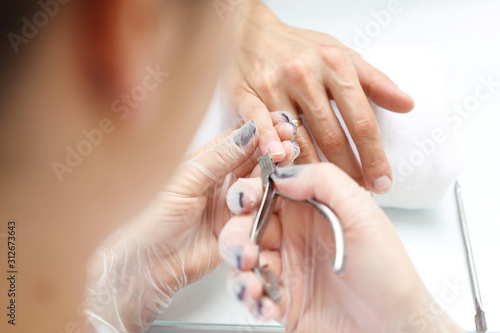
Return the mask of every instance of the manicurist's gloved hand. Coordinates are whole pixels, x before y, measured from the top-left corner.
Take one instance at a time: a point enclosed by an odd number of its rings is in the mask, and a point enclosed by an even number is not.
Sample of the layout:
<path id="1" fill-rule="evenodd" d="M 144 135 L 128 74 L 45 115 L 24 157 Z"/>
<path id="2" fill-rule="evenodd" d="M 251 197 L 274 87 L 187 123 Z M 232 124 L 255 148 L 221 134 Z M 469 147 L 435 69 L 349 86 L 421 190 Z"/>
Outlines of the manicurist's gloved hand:
<path id="1" fill-rule="evenodd" d="M 384 151 L 378 124 L 367 97 L 379 106 L 395 112 L 409 112 L 413 107 L 413 99 L 403 92 L 384 74 L 369 64 L 357 53 L 327 34 L 295 28 L 282 23 L 271 10 L 259 0 L 248 0 L 241 4 L 239 33 L 235 45 L 235 52 L 225 77 L 224 83 L 228 104 L 232 111 L 247 121 L 254 120 L 261 133 L 259 147 L 263 155 L 269 151 L 277 163 L 286 157 L 270 118 L 269 111 L 284 110 L 290 111 L 294 119 L 303 113 L 319 147 L 329 161 L 337 165 L 364 187 L 377 193 L 385 193 L 391 188 L 392 172 Z M 298 129 L 297 141 L 302 151 L 301 157 L 296 161 L 300 164 L 320 161 L 307 130 L 303 126 Z M 357 148 L 361 161 L 360 166 L 330 103 L 331 99 L 335 100 Z"/>
<path id="2" fill-rule="evenodd" d="M 97 332 L 144 332 L 157 316 L 169 305 L 174 294 L 181 288 L 199 280 L 214 270 L 221 262 L 218 252 L 218 234 L 231 215 L 225 201 L 227 191 L 236 178 L 245 177 L 250 174 L 256 165 L 258 132 L 254 122 L 250 122 L 237 130 L 223 134 L 201 149 L 182 165 L 170 183 L 143 214 L 109 239 L 96 253 L 89 265 L 88 295 L 85 309 L 87 316 Z M 291 164 L 298 153 L 298 147 L 293 141 L 293 127 L 284 121 L 283 112 L 273 114 L 275 126 L 287 150 L 286 163 Z"/>
<path id="3" fill-rule="evenodd" d="M 331 260 L 334 256 L 333 236 L 328 223 L 310 208 L 280 199 L 263 237 L 261 255 L 250 239 L 250 233 L 263 192 L 261 179 L 243 179 L 236 182 L 228 192 L 228 206 L 239 215 L 232 218 L 225 226 L 219 238 L 219 246 L 222 257 L 233 267 L 229 272 L 228 285 L 230 291 L 260 320 L 277 319 L 285 325 L 288 332 L 310 333 L 333 332 L 339 333 L 366 332 L 395 333 L 432 332 L 462 332 L 449 318 L 446 314 L 435 310 L 436 306 L 411 263 L 397 234 L 388 218 L 372 199 L 370 194 L 334 165 L 324 163 L 283 168 L 279 168 L 272 176 L 278 191 L 284 195 L 296 200 L 314 199 L 327 205 L 336 213 L 344 227 L 346 247 L 345 273 L 341 276 L 333 272 Z M 263 293 L 263 289 L 252 269 L 260 261 L 260 265 L 268 265 L 280 280 L 282 300 L 278 305 Z M 235 196 L 246 203 L 243 209 L 233 204 Z M 427 317 L 429 305 L 438 314 Z"/>

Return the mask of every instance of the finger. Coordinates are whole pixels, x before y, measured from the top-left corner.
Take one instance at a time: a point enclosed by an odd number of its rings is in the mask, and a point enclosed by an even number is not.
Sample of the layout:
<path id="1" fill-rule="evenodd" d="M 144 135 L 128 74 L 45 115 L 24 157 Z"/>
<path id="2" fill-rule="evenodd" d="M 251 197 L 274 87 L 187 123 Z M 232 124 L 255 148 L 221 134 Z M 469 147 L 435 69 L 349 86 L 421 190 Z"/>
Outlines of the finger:
<path id="1" fill-rule="evenodd" d="M 295 141 L 285 141 L 284 143 L 283 141 L 283 146 L 286 152 L 286 156 L 284 160 L 278 164 L 280 167 L 291 166 L 294 162 L 300 155 L 301 150 L 297 142 Z"/>
<path id="2" fill-rule="evenodd" d="M 356 52 L 348 48 L 348 52 L 357 72 L 361 84 L 366 94 L 374 103 L 383 108 L 392 111 L 400 113 L 405 113 L 411 111 L 414 107 L 414 101 L 410 96 L 398 88 L 398 87 L 390 78 L 367 62 Z"/>
<path id="3" fill-rule="evenodd" d="M 375 216 L 383 216 L 382 212 L 372 199 L 370 193 L 355 183 L 350 177 L 337 167 L 329 163 L 322 163 L 318 164 L 304 165 L 277 169 L 271 176 L 275 184 L 278 191 L 284 195 L 298 201 L 310 199 L 315 199 L 331 208 L 337 215 L 343 224 L 345 229 L 358 227 L 362 224 L 376 223 Z"/>
<path id="4" fill-rule="evenodd" d="M 185 177 L 180 178 L 190 182 L 190 186 L 181 186 L 178 193 L 190 196 L 197 196 L 206 192 L 210 186 L 214 184 L 220 179 L 226 176 L 245 163 L 255 152 L 258 138 L 256 126 L 254 122 L 250 121 L 239 129 L 233 132 L 222 141 L 200 155 L 191 160 L 184 163 L 181 167 L 181 172 L 185 173 Z"/>
<path id="5" fill-rule="evenodd" d="M 328 59 L 330 67 L 334 69 L 325 79 L 326 82 L 338 106 L 344 120 L 355 143 L 360 156 L 363 173 L 370 190 L 380 194 L 388 192 L 392 186 L 392 173 L 391 168 L 384 151 L 378 123 L 359 82 L 355 68 L 348 56 L 342 52 L 338 54 L 332 54 Z"/>
<path id="6" fill-rule="evenodd" d="M 184 161 L 188 161 L 193 159 L 207 151 L 211 149 L 215 146 L 223 142 L 227 137 L 231 135 L 232 132 L 236 131 L 246 124 L 242 121 L 213 138 L 201 147 L 190 153 L 185 156 Z"/>
<path id="7" fill-rule="evenodd" d="M 298 96 L 299 104 L 304 112 L 306 119 L 319 147 L 324 154 L 327 160 L 335 164 L 343 170 L 362 186 L 366 186 L 364 176 L 358 161 L 352 149 L 348 139 L 339 121 L 335 115 L 327 92 L 324 87 L 318 83 L 309 83 L 309 79 L 301 82 L 296 93 Z"/>
<path id="8" fill-rule="evenodd" d="M 281 162 L 285 157 L 285 152 L 280 139 L 273 125 L 272 119 L 268 109 L 258 97 L 251 93 L 245 91 L 234 97 L 238 102 L 239 114 L 244 115 L 244 119 L 247 121 L 253 120 L 259 130 L 259 149 L 262 154 L 270 153 L 272 155 L 274 162 Z"/>
<path id="9" fill-rule="evenodd" d="M 228 291 L 239 301 L 244 304 L 249 308 L 253 307 L 254 304 L 263 297 L 263 287 L 258 278 L 251 271 L 243 272 L 231 267 L 230 267 L 228 272 L 227 283 Z"/>
<path id="10" fill-rule="evenodd" d="M 259 257 L 259 248 L 250 240 L 250 236 L 253 224 L 255 220 L 255 214 L 249 215 L 244 215 L 234 216 L 225 226 L 219 236 L 219 252 L 223 260 L 231 266 L 243 271 L 249 270 L 257 265 Z M 270 219 L 263 235 L 261 244 L 262 248 L 274 250 L 279 249 L 281 240 L 281 226 L 277 216 L 273 214 Z"/>
<path id="11" fill-rule="evenodd" d="M 232 269 L 228 273 L 228 281 L 227 283 L 229 292 L 239 301 L 246 306 L 250 313 L 259 320 L 265 322 L 281 318 L 284 312 L 284 307 L 279 304 L 274 303 L 269 297 L 265 296 L 263 287 L 261 282 L 253 272 L 242 272 Z M 284 293 L 283 288 L 280 288 L 280 292 Z"/>
<path id="12" fill-rule="evenodd" d="M 247 179 L 238 179 L 236 182 L 227 192 L 226 201 L 229 208 L 234 214 L 239 214 L 248 213 L 257 209 L 262 201 L 263 191 L 262 180 L 259 178 L 251 178 Z"/>
<path id="13" fill-rule="evenodd" d="M 292 101 L 287 93 L 274 90 L 269 94 L 262 94 L 263 101 L 271 111 L 278 110 L 287 110 L 290 123 L 293 119 L 299 119 L 299 112 L 296 103 Z M 321 162 L 316 150 L 313 141 L 305 126 L 301 126 L 297 128 L 297 132 L 293 141 L 297 142 L 301 150 L 301 154 L 295 162 L 300 164 Z"/>
<path id="14" fill-rule="evenodd" d="M 258 178 L 239 179 L 232 185 L 227 194 L 226 201 L 229 209 L 235 214 L 244 214 L 256 211 L 259 207 L 263 199 L 264 190 L 260 176 L 256 177 Z M 279 213 L 281 204 L 280 206 L 278 202 L 275 206 L 274 213 Z M 279 201 L 282 198 L 278 198 Z"/>
<path id="15" fill-rule="evenodd" d="M 260 177 L 260 167 L 258 167 L 258 160 L 261 156 L 260 150 L 257 150 L 243 165 L 234 170 L 233 174 L 234 174 L 236 178 L 243 178 L 252 177 L 250 178 Z M 293 165 L 294 162 L 300 155 L 301 150 L 296 141 L 286 141 L 281 143 L 285 150 L 286 156 L 284 160 L 278 164 L 281 166 L 288 166 Z"/>

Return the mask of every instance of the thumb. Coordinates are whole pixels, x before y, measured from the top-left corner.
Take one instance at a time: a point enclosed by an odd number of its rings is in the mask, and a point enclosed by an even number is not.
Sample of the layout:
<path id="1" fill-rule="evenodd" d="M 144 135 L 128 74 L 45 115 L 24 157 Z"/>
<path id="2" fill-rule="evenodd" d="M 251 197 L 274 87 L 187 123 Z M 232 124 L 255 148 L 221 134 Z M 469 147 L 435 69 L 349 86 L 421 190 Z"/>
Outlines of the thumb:
<path id="1" fill-rule="evenodd" d="M 190 193 L 181 193 L 188 196 L 198 196 L 204 193 L 219 180 L 225 177 L 246 162 L 255 153 L 258 142 L 257 128 L 254 122 L 250 121 L 237 130 L 230 134 L 220 142 L 212 146 L 196 157 L 183 163 L 181 167 L 181 174 L 179 178 L 184 182 L 188 182 L 187 186 L 181 186 L 184 190 Z"/>

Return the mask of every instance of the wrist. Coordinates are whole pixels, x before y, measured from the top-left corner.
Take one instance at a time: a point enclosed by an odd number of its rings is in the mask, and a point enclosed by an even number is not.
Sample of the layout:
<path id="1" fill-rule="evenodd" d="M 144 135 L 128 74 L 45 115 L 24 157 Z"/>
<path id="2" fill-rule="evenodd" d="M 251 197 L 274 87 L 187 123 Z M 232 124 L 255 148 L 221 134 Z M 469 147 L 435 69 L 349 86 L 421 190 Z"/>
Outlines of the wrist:
<path id="1" fill-rule="evenodd" d="M 438 303 L 430 294 L 424 286 L 422 285 L 419 292 L 414 292 L 406 304 L 408 305 L 404 311 L 404 315 L 398 320 L 399 324 L 398 326 L 403 329 L 398 332 L 417 333 L 465 333 L 465 331 L 458 326 Z"/>

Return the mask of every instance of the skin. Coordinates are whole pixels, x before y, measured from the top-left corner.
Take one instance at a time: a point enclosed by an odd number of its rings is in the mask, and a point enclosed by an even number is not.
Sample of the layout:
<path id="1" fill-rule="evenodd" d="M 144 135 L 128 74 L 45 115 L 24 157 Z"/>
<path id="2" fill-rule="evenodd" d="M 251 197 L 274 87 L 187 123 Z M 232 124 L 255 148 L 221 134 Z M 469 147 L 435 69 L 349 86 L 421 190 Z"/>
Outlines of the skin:
<path id="1" fill-rule="evenodd" d="M 0 155 L 5 163 L 0 163 L 0 219 L 2 226 L 13 217 L 17 222 L 19 255 L 18 296 L 18 321 L 16 328 L 24 332 L 71 332 L 73 325 L 83 330 L 85 321 L 81 311 L 85 285 L 86 263 L 94 250 L 102 241 L 151 202 L 172 176 L 201 120 L 211 98 L 222 60 L 220 53 L 225 47 L 231 20 L 221 22 L 208 4 L 181 1 L 149 2 L 134 0 L 118 0 L 113 2 L 89 1 L 70 2 L 22 51 L 24 59 L 8 94 L 2 97 L 2 111 Z M 66 173 L 61 183 L 51 166 L 54 161 L 65 163 L 67 144 L 74 148 L 83 138 L 82 131 L 97 128 L 102 118 L 110 118 L 117 128 L 71 173 Z M 157 67 L 172 74 L 123 120 L 109 108 L 113 101 L 143 81 L 146 66 Z M 7 331 L 12 328 L 2 319 L 0 331 Z M 1 289 L 7 291 L 6 281 L 1 281 Z"/>
<path id="2" fill-rule="evenodd" d="M 334 256 L 333 235 L 322 218 L 308 207 L 281 200 L 278 204 L 263 237 L 262 254 L 256 254 L 249 236 L 263 193 L 261 180 L 257 178 L 238 181 L 228 193 L 228 199 L 236 193 L 244 193 L 245 197 L 256 198 L 255 204 L 249 204 L 227 223 L 219 238 L 219 245 L 224 258 L 231 266 L 235 251 L 241 258 L 241 265 L 232 269 L 229 274 L 228 287 L 240 301 L 244 303 L 255 316 L 262 320 L 276 319 L 284 323 L 288 332 L 308 333 L 313 332 L 408 332 L 464 332 L 442 311 L 428 317 L 414 316 L 433 305 L 432 298 L 417 274 L 394 228 L 388 218 L 372 199 L 370 194 L 334 165 L 326 163 L 279 169 L 272 177 L 279 192 L 295 200 L 314 199 L 329 206 L 342 222 L 346 244 L 346 260 L 344 273 L 340 276 L 331 269 L 331 260 Z M 252 270 L 260 262 L 260 266 L 267 265 L 280 280 L 282 300 L 278 305 L 264 294 L 262 286 Z M 420 321 L 426 317 L 424 326 Z"/>
<path id="3" fill-rule="evenodd" d="M 18 301 L 20 317 L 16 328 L 24 332 L 78 332 L 86 329 L 84 316 L 87 263 L 97 247 L 121 226 L 123 238 L 110 238 L 103 250 L 120 249 L 119 244 L 152 239 L 161 244 L 168 244 L 179 235 L 171 235 L 171 224 L 165 222 L 165 213 L 149 217 L 144 210 L 157 204 L 158 194 L 167 189 L 176 195 L 167 198 L 165 207 L 174 206 L 200 214 L 209 202 L 206 196 L 215 179 L 189 177 L 198 172 L 174 174 L 213 94 L 222 58 L 233 22 L 232 18 L 222 21 L 211 8 L 211 2 L 175 0 L 156 2 L 132 0 L 70 2 L 23 50 L 23 61 L 9 92 L 1 97 L 2 119 L 0 133 L 0 155 L 5 163 L 0 163 L 0 221 L 7 221 L 14 218 L 17 224 L 19 254 Z M 53 170 L 53 162 L 65 163 L 67 146 L 76 147 L 84 138 L 82 131 L 97 128 L 103 118 L 109 118 L 115 127 L 82 163 L 64 176 L 62 183 Z M 124 118 L 112 111 L 113 102 L 142 83 L 148 66 L 169 72 L 171 76 L 155 89 Z M 255 153 L 246 147 L 235 164 L 216 164 L 211 145 L 192 155 L 212 174 L 221 176 L 245 165 L 245 158 L 255 163 Z M 172 281 L 188 276 L 188 282 L 201 277 L 194 268 L 201 267 L 207 273 L 214 268 L 213 262 L 208 262 L 201 257 L 185 266 L 188 271 L 175 270 L 156 283 L 176 289 Z M 286 151 L 284 164 L 291 164 L 296 153 L 292 148 L 293 127 L 284 123 L 273 123 Z M 181 227 L 209 228 L 208 239 L 215 240 L 221 225 L 214 229 L 207 220 L 193 219 Z M 149 287 L 141 283 L 128 286 L 134 296 L 137 289 Z M 128 303 L 120 303 L 125 316 L 137 310 L 127 308 Z M 204 248 L 185 246 L 184 250 L 198 253 Z M 1 332 L 10 328 L 5 321 L 0 321 Z M 253 166 L 249 165 L 241 175 L 249 174 Z M 183 202 L 176 201 L 179 194 L 187 196 Z M 146 269 L 158 270 L 152 261 Z M 228 150 L 224 156 L 234 157 L 234 151 Z M 1 290 L 7 290 L 5 279 L 0 286 Z M 245 200 L 244 205 L 252 207 L 252 200 Z M 249 146 L 257 145 L 257 135 Z M 175 216 L 179 211 L 168 210 Z"/>
<path id="4" fill-rule="evenodd" d="M 239 37 L 234 44 L 236 55 L 227 70 L 224 86 L 227 92 L 229 105 L 234 113 L 248 120 L 254 120 L 261 131 L 260 150 L 264 153 L 271 152 L 275 161 L 280 161 L 284 156 L 269 116 L 269 111 L 287 110 L 296 118 L 303 114 L 319 147 L 329 161 L 337 165 L 368 190 L 381 194 L 389 191 L 392 185 L 392 172 L 383 148 L 379 128 L 374 114 L 368 102 L 368 98 L 378 105 L 393 112 L 405 113 L 413 109 L 413 99 L 403 92 L 385 75 L 362 59 L 360 55 L 331 36 L 317 32 L 294 28 L 281 22 L 269 8 L 258 0 L 244 2 L 240 18 Z M 300 127 L 297 138 L 302 154 L 297 163 L 320 162 L 311 138 L 305 127 Z M 345 134 L 329 103 L 331 99 L 335 100 L 360 155 L 361 165 L 356 158 Z"/>

